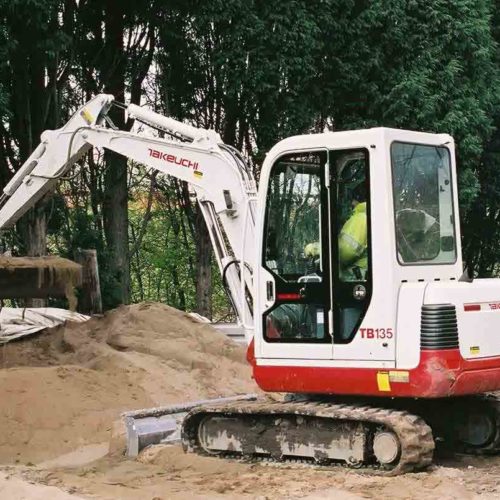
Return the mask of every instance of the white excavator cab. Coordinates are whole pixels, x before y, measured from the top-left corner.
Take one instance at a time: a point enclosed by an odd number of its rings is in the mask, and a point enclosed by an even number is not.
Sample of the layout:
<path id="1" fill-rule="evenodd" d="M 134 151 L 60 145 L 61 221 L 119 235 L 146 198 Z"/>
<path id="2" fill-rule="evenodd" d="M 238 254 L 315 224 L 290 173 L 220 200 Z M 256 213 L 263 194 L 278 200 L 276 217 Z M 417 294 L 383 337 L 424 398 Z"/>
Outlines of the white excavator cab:
<path id="1" fill-rule="evenodd" d="M 316 393 L 439 397 L 456 390 L 460 393 L 474 392 L 473 383 L 462 372 L 463 360 L 500 355 L 500 340 L 488 334 L 492 326 L 500 329 L 500 314 L 486 315 L 500 298 L 499 280 L 476 280 L 472 283 L 460 281 L 463 271 L 460 236 L 454 143 L 450 136 L 383 128 L 293 137 L 278 143 L 269 153 L 263 167 L 258 202 L 258 225 L 256 293 L 260 314 L 256 315 L 254 349 L 251 355 L 256 380 L 264 390 Z M 471 322 L 469 303 L 483 303 L 483 315 L 476 314 L 474 327 L 458 328 Z M 430 379 L 435 377 L 438 372 L 450 383 L 432 385 Z M 488 385 L 492 389 L 497 386 L 492 373 Z M 428 364 L 445 369 L 428 371 Z M 463 388 L 454 382 L 462 378 Z"/>
<path id="2" fill-rule="evenodd" d="M 269 153 L 263 168 L 259 201 L 261 231 L 259 273 L 257 279 L 261 310 L 265 312 L 256 329 L 255 353 L 257 358 L 282 358 L 373 361 L 394 363 L 397 297 L 401 282 L 445 280 L 457 280 L 462 274 L 457 207 L 453 139 L 449 136 L 380 128 L 360 131 L 331 133 L 296 137 L 282 141 Z M 371 338 L 371 330 L 378 331 L 378 338 Z"/>

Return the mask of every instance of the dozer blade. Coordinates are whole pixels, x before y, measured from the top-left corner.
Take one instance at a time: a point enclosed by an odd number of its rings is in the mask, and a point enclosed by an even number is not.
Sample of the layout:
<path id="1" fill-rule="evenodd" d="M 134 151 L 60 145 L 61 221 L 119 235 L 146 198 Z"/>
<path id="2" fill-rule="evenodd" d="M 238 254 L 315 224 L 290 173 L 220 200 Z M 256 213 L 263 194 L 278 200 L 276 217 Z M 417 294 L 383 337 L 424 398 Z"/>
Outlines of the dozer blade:
<path id="1" fill-rule="evenodd" d="M 127 456 L 134 457 L 138 455 L 141 450 L 150 445 L 164 443 L 176 443 L 181 442 L 181 429 L 184 418 L 190 411 L 199 406 L 229 403 L 237 401 L 253 401 L 257 399 L 257 394 L 247 394 L 238 396 L 217 398 L 180 404 L 143 409 L 127 412 L 122 414 L 125 424 L 127 436 Z"/>

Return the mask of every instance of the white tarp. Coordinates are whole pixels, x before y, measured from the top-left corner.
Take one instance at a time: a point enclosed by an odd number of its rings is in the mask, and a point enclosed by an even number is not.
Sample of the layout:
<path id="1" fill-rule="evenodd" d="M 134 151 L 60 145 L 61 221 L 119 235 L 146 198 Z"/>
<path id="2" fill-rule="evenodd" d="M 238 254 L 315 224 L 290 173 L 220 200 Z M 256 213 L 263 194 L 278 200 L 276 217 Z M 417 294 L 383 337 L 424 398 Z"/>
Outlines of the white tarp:
<path id="1" fill-rule="evenodd" d="M 38 332 L 46 328 L 57 326 L 67 321 L 83 322 L 89 319 L 89 316 L 59 308 L 18 308 L 4 307 L 0 309 L 0 344 L 28 335 Z"/>

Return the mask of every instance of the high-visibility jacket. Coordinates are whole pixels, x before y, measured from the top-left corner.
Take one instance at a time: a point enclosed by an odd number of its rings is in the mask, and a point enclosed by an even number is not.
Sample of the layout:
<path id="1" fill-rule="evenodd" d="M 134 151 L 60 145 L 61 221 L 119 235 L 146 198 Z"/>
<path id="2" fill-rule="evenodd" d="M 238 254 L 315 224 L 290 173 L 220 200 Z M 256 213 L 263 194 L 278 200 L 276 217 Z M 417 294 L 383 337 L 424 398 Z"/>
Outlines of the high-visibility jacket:
<path id="1" fill-rule="evenodd" d="M 362 271 L 366 271 L 368 266 L 367 257 L 367 225 L 366 202 L 357 204 L 351 216 L 346 222 L 342 228 L 339 239 L 339 251 L 340 263 L 343 268 L 359 267 Z"/>

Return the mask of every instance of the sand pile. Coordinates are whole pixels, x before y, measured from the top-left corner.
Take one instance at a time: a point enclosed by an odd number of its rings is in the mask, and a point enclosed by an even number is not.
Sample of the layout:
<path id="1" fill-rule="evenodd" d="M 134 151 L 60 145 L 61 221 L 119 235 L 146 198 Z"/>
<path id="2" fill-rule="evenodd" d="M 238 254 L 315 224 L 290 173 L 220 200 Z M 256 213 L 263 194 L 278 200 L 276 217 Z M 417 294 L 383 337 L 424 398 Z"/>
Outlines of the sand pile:
<path id="1" fill-rule="evenodd" d="M 243 393 L 254 392 L 256 388 L 250 376 L 250 370 L 244 359 L 244 350 L 208 325 L 197 322 L 188 315 L 162 304 L 146 303 L 116 309 L 99 318 L 94 318 L 83 324 L 68 324 L 31 339 L 2 346 L 0 353 L 0 427 L 9 431 L 0 434 L 0 463 L 39 462 L 67 453 L 76 448 L 108 440 L 113 421 L 125 410 L 178 402 Z"/>

